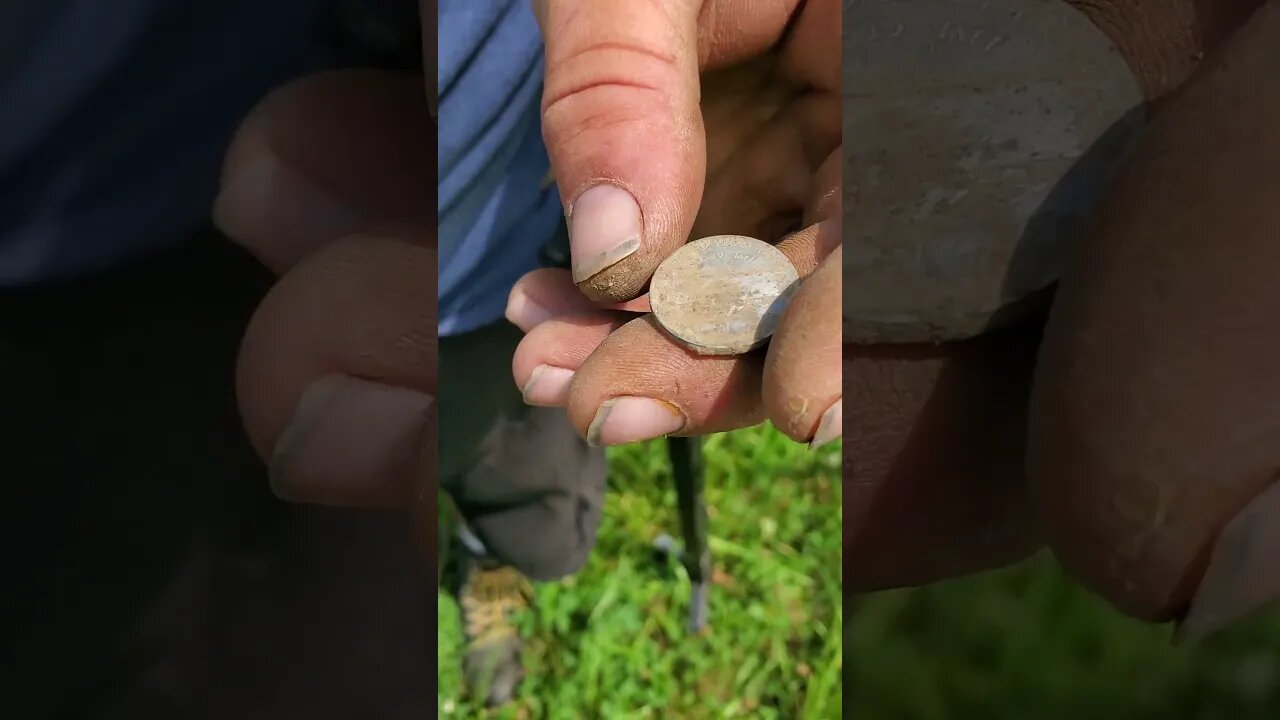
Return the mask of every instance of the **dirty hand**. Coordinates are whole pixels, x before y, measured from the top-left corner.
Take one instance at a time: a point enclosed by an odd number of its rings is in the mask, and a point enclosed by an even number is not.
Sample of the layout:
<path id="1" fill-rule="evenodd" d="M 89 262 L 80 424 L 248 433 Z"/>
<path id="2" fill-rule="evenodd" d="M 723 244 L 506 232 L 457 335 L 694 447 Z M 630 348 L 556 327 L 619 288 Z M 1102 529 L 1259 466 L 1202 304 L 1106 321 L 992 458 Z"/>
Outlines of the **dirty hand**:
<path id="1" fill-rule="evenodd" d="M 843 373 L 852 399 L 846 474 L 853 493 L 846 519 L 846 580 L 856 591 L 915 584 L 1008 563 L 1047 543 L 1072 574 L 1127 613 L 1151 621 L 1179 620 L 1185 636 L 1197 638 L 1243 616 L 1280 593 L 1280 532 L 1275 529 L 1280 510 L 1280 249 L 1275 239 L 1280 193 L 1280 96 L 1260 90 L 1255 79 L 1280 73 L 1280 2 L 1256 0 L 1221 2 L 1113 0 L 1078 4 L 1117 42 L 1156 106 L 1138 148 L 1104 200 L 1096 223 L 1060 286 L 1046 325 L 1032 324 L 964 342 L 935 347 L 846 347 Z"/>
<path id="2" fill-rule="evenodd" d="M 222 230 L 281 276 L 258 309 L 243 339 L 236 392 L 245 426 L 256 449 L 269 463 L 273 490 L 284 499 L 331 505 L 413 507 L 420 539 L 434 556 L 435 491 L 436 289 L 436 217 L 433 203 L 435 131 L 422 78 L 370 72 L 332 72 L 293 82 L 264 99 L 243 122 L 228 153 L 215 217 Z"/>
<path id="3" fill-rule="evenodd" d="M 644 3 L 589 0 L 545 0 L 534 3 L 547 48 L 542 122 L 553 170 L 569 218 L 572 270 L 541 269 L 524 277 L 512 292 L 506 316 L 527 333 L 513 360 L 515 381 L 531 404 L 567 407 L 571 420 L 593 444 L 616 445 L 670 434 L 695 435 L 753 425 L 767 418 L 795 440 L 823 442 L 839 437 L 841 424 L 839 345 L 840 240 L 840 7 L 837 0 L 751 2 L 744 0 L 662 0 Z M 657 265 L 689 239 L 716 234 L 742 234 L 777 243 L 805 279 L 767 350 L 736 356 L 699 356 L 675 343 L 647 315 L 646 287 Z"/>

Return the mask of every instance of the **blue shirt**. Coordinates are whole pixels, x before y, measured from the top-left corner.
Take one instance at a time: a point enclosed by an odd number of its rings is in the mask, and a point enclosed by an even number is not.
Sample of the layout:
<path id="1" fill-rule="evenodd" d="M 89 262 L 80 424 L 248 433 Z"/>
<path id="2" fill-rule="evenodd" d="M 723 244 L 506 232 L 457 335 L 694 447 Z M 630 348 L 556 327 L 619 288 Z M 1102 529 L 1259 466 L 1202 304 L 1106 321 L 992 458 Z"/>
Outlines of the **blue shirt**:
<path id="1" fill-rule="evenodd" d="M 208 219 L 226 147 L 239 121 L 271 88 L 328 65 L 326 0 L 42 0 L 0 0 L 0 286 L 17 286 L 75 277 L 111 268 L 185 238 Z M 543 182 L 549 171 L 538 122 L 543 52 L 527 0 L 439 0 L 439 217 L 440 221 L 439 324 L 441 335 L 463 333 L 501 318 L 509 289 L 520 275 L 536 266 L 538 249 L 556 233 L 562 221 L 557 193 Z"/>
<path id="2" fill-rule="evenodd" d="M 557 234 L 564 222 L 557 189 L 547 181 L 550 166 L 541 137 L 540 106 L 543 60 L 541 40 L 528 0 L 439 0 L 439 83 L 440 95 L 438 150 L 439 184 L 438 200 L 440 256 L 439 285 L 439 333 L 443 336 L 470 331 L 502 317 L 510 288 L 521 275 L 537 266 L 539 249 Z"/>
<path id="3" fill-rule="evenodd" d="M 79 276 L 117 266 L 141 254 L 185 239 L 208 219 L 226 147 L 241 117 L 273 87 L 324 65 L 324 3 L 313 0 L 190 0 L 0 0 L 0 213 L 0 286 L 15 286 Z"/>

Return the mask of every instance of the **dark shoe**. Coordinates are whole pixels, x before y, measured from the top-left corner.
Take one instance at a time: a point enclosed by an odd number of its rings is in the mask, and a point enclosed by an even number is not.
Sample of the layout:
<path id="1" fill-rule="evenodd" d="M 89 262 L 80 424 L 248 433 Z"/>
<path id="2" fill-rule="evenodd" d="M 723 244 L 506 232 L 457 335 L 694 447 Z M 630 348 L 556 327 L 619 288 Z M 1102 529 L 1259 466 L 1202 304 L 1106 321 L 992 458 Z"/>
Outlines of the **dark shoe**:
<path id="1" fill-rule="evenodd" d="M 504 704 L 512 699 L 524 675 L 522 660 L 523 643 L 512 620 L 515 613 L 528 607 L 532 598 L 532 589 L 528 581 L 514 569 L 479 560 L 472 560 L 458 594 L 458 602 L 461 609 L 466 643 L 464 658 L 464 676 L 471 694 L 484 697 L 489 708 Z"/>

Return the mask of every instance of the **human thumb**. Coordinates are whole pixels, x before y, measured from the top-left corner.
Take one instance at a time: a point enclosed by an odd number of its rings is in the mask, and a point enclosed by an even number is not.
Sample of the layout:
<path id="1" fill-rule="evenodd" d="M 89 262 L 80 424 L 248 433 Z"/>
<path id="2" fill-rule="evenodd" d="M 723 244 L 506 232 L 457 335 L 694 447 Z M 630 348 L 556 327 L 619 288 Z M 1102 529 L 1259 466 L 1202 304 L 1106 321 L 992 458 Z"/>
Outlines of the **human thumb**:
<path id="1" fill-rule="evenodd" d="M 541 0 L 534 5 L 546 43 L 546 74 L 542 107 L 543 133 L 568 219 L 574 283 L 592 300 L 607 303 L 627 301 L 643 293 L 656 266 L 688 238 L 701 200 L 706 166 L 704 131 L 699 105 L 698 18 L 700 0 Z"/>

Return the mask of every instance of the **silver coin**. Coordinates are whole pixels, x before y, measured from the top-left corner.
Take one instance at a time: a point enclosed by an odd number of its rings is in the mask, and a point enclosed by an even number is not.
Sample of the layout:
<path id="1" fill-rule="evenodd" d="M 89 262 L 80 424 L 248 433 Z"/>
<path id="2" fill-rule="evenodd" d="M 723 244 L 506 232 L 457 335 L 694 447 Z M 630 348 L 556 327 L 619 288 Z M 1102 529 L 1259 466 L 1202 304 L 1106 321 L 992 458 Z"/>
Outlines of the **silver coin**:
<path id="1" fill-rule="evenodd" d="M 1070 249 L 1107 182 L 1141 129 L 1143 95 L 1136 79 L 1103 33 L 1067 3 L 1039 0 L 847 0 L 844 6 L 843 97 L 845 251 L 843 316 L 847 342 L 926 342 L 968 338 L 1014 321 L 1036 309 L 1067 264 Z"/>
<path id="2" fill-rule="evenodd" d="M 773 333 L 799 282 L 798 273 L 786 256 L 774 246 L 754 238 L 732 235 L 709 236 L 689 243 L 670 255 L 656 270 L 650 285 L 650 302 L 654 316 L 661 327 L 687 348 L 704 355 L 727 355 L 744 353 L 764 344 Z"/>

